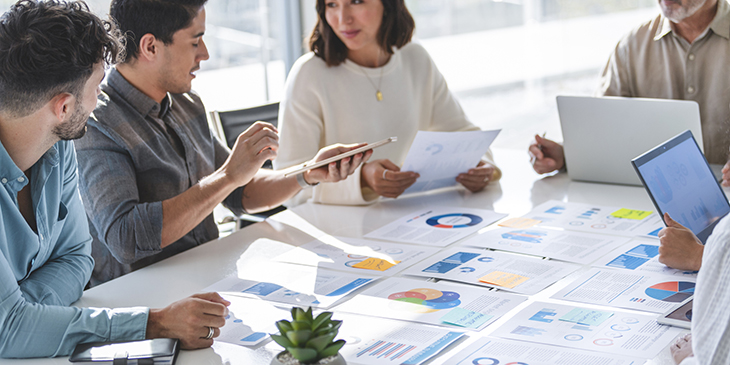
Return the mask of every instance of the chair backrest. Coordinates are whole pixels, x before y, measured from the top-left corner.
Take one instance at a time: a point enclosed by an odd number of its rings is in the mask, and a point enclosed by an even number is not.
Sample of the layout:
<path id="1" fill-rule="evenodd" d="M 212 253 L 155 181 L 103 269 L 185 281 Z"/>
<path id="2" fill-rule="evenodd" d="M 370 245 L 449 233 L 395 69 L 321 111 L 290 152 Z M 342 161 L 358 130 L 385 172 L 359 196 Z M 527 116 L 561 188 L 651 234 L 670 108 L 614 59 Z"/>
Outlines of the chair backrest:
<path id="1" fill-rule="evenodd" d="M 214 111 L 211 113 L 219 136 L 225 141 L 229 148 L 233 147 L 239 134 L 243 132 L 249 127 L 257 121 L 265 121 L 277 127 L 278 117 L 279 103 L 277 102 L 250 108 L 230 111 Z"/>

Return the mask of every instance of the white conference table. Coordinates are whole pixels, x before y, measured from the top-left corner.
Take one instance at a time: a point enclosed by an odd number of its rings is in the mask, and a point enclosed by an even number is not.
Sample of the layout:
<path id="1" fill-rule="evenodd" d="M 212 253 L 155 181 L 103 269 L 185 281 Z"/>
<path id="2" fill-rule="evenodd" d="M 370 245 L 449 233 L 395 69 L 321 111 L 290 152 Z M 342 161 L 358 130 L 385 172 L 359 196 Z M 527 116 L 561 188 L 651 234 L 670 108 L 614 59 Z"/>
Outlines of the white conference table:
<path id="1" fill-rule="evenodd" d="M 228 276 L 242 273 L 294 247 L 311 241 L 326 234 L 357 238 L 413 211 L 437 205 L 491 209 L 515 217 L 523 215 L 539 204 L 551 199 L 564 201 L 623 207 L 646 210 L 655 210 L 643 188 L 571 181 L 565 173 L 544 177 L 533 172 L 525 150 L 498 149 L 493 151 L 496 160 L 503 172 L 503 178 L 476 195 L 460 188 L 439 193 L 396 199 L 386 199 L 372 205 L 359 207 L 322 205 L 307 203 L 281 213 L 261 223 L 254 224 L 226 237 L 195 248 L 171 258 L 86 291 L 81 299 L 73 305 L 96 307 L 115 307 L 144 306 L 159 308 L 200 291 L 204 288 Z M 192 351 L 182 351 L 177 363 L 181 365 L 222 364 L 267 364 L 279 350 L 276 344 L 268 341 L 254 348 L 216 342 L 212 348 Z M 528 303 L 537 300 L 548 300 L 549 296 L 567 285 L 588 267 L 580 270 L 539 293 L 529 297 Z M 50 359 L 4 360 L 0 362 L 7 365 L 48 364 L 69 364 L 67 358 Z M 473 341 L 470 339 L 456 343 L 429 363 L 442 364 L 457 351 Z M 472 338 L 486 335 L 505 322 L 525 304 L 518 307 L 479 333 L 469 333 Z M 667 348 L 659 355 L 645 364 L 651 365 L 674 364 Z"/>

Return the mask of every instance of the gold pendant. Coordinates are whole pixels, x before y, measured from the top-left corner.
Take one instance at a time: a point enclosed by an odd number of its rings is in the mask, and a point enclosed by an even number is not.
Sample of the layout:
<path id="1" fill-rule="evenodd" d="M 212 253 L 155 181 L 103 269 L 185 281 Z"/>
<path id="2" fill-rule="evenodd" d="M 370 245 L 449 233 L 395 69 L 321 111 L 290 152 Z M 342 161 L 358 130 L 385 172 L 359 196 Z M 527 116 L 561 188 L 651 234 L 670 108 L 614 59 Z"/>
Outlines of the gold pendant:
<path id="1" fill-rule="evenodd" d="M 376 93 L 376 97 L 377 101 L 381 101 L 383 100 L 383 96 L 381 92 L 381 91 L 378 90 Z"/>

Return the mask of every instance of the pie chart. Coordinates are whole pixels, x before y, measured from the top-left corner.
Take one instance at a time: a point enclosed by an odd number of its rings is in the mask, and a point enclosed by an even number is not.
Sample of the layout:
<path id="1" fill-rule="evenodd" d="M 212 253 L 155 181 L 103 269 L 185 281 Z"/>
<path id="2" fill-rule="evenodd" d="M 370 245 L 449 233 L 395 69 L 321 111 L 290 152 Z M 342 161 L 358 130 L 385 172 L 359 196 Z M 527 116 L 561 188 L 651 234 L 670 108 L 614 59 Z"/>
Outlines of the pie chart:
<path id="1" fill-rule="evenodd" d="M 449 229 L 454 228 L 465 228 L 476 225 L 482 222 L 482 218 L 474 214 L 462 213 L 454 213 L 452 214 L 445 214 L 429 218 L 426 222 L 430 226 L 438 228 L 445 228 Z"/>
<path id="2" fill-rule="evenodd" d="M 645 290 L 645 293 L 652 298 L 666 302 L 678 303 L 690 297 L 694 294 L 695 283 L 678 281 L 674 281 L 670 282 L 665 282 L 653 285 Z"/>

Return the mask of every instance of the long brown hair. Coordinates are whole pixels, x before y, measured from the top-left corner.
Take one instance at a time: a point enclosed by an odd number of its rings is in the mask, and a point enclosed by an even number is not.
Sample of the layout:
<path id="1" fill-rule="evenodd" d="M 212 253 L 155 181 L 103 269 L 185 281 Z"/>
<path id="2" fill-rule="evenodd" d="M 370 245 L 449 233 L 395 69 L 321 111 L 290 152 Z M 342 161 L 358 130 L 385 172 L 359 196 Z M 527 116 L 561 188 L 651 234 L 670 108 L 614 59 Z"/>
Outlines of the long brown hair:
<path id="1" fill-rule="evenodd" d="M 384 9 L 382 22 L 377 37 L 378 42 L 381 48 L 390 54 L 394 53 L 392 47 L 400 48 L 410 42 L 415 28 L 415 21 L 406 6 L 404 0 L 381 0 Z M 326 10 L 326 0 L 317 0 L 316 7 L 318 19 L 310 37 L 309 44 L 310 50 L 317 56 L 323 59 L 328 66 L 336 66 L 345 61 L 348 54 L 348 50 L 344 43 L 340 40 L 326 20 L 325 14 Z"/>

